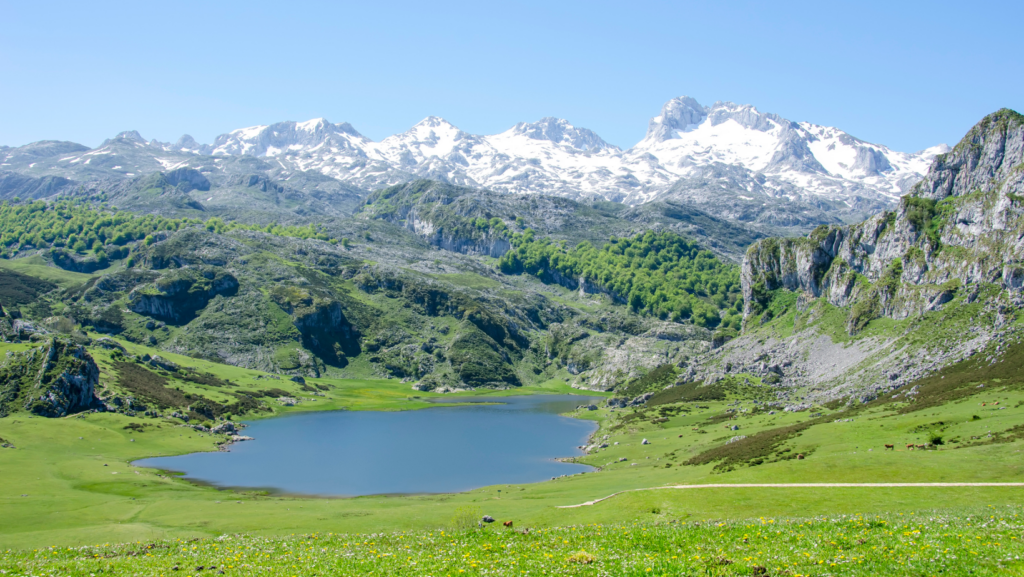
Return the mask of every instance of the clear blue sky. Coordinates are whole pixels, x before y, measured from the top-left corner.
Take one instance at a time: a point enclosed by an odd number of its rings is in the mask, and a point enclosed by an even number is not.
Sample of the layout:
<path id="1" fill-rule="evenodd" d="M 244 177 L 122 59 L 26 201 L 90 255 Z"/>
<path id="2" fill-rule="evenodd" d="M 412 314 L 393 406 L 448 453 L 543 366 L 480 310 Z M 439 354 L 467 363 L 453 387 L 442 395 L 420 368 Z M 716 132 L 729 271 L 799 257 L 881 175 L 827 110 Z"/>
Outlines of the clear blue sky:
<path id="1" fill-rule="evenodd" d="M 729 2 L 556 1 L 451 3 L 363 1 L 354 3 L 224 1 L 182 2 L 64 2 L 0 0 L 0 144 L 19 145 L 42 139 L 72 140 L 93 146 L 123 129 L 138 129 L 145 137 L 172 141 L 187 132 L 203 143 L 233 128 L 323 116 L 334 122 L 347 121 L 375 141 L 406 129 L 428 115 L 442 116 L 469 133 L 490 134 L 546 116 L 563 117 L 625 148 L 642 139 L 648 121 L 668 99 L 687 93 L 707 105 L 718 99 L 750 104 L 791 119 L 835 126 L 863 139 L 910 152 L 941 142 L 954 143 L 982 116 L 1004 106 L 1024 111 L 1024 68 L 1021 63 L 1024 3 L 983 1 Z"/>

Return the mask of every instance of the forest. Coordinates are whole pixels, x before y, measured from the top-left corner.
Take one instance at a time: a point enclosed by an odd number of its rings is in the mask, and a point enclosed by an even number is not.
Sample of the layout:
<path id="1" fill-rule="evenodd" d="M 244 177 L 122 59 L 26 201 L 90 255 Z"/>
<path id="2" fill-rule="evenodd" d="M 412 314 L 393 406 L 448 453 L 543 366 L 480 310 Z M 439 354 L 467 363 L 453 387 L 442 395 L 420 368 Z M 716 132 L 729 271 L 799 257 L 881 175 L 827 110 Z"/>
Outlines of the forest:
<path id="1" fill-rule="evenodd" d="M 608 292 L 638 313 L 676 322 L 691 321 L 699 327 L 740 329 L 742 304 L 738 267 L 725 263 L 693 241 L 672 232 L 648 232 L 629 238 L 613 238 L 600 249 L 586 242 L 570 248 L 546 239 L 538 239 L 532 229 L 511 235 L 512 249 L 499 259 L 499 267 L 504 274 L 531 274 L 547 281 L 554 281 L 555 274 L 576 279 L 582 278 Z"/>
<path id="2" fill-rule="evenodd" d="M 235 230 L 253 230 L 284 237 L 313 238 L 334 243 L 339 241 L 325 234 L 315 226 L 250 225 L 213 218 L 204 221 L 197 219 L 170 219 L 154 215 L 141 215 L 104 208 L 69 200 L 63 200 L 50 203 L 39 201 L 29 203 L 7 202 L 0 204 L 0 258 L 10 258 L 21 250 L 50 248 L 56 250 L 63 250 L 81 255 L 92 254 L 99 260 L 124 258 L 130 253 L 126 245 L 134 241 L 154 242 L 154 234 L 165 231 L 171 232 L 190 227 L 204 227 L 212 232 L 223 233 Z"/>

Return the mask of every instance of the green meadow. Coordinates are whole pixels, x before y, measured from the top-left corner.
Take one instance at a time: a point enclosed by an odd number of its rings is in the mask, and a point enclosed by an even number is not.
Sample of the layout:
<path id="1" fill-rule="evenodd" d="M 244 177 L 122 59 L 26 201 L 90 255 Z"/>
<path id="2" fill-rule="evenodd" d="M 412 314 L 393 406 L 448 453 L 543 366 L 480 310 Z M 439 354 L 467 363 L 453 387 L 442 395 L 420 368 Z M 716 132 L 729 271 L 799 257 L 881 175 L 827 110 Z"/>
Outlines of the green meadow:
<path id="1" fill-rule="evenodd" d="M 82 555 L 65 549 L 124 542 L 164 543 L 152 563 L 169 563 L 175 540 L 218 539 L 230 534 L 250 545 L 281 536 L 273 548 L 297 547 L 290 535 L 430 532 L 465 528 L 467 510 L 533 530 L 518 546 L 572 526 L 639 527 L 668 542 L 708 548 L 715 530 L 736 534 L 748 519 L 771 518 L 790 525 L 819 517 L 829 531 L 845 530 L 836 517 L 939 516 L 986 540 L 988 534 L 965 520 L 981 507 L 1005 513 L 1021 506 L 1021 487 L 782 487 L 655 489 L 667 485 L 765 483 L 1014 482 L 1024 481 L 1021 447 L 1024 395 L 1014 348 L 1005 361 L 986 369 L 957 365 L 921 383 L 915 401 L 886 397 L 865 405 L 817 407 L 801 412 L 769 411 L 758 402 L 757 387 L 671 388 L 640 409 L 578 410 L 574 416 L 599 423 L 594 439 L 609 445 L 574 460 L 596 467 L 594 472 L 532 484 L 491 486 L 456 494 L 332 498 L 279 494 L 269 490 L 235 491 L 194 484 L 164 472 L 130 465 L 143 457 L 216 450 L 224 438 L 179 426 L 171 419 L 96 412 L 52 420 L 21 413 L 0 420 L 0 438 L 13 447 L 0 449 L 0 547 L 21 550 L 59 547 L 54 563 L 80 563 Z M 274 386 L 291 392 L 302 401 L 295 407 L 275 406 L 272 415 L 309 410 L 409 410 L 429 407 L 428 396 L 394 380 L 307 379 L 327 392 L 314 396 L 295 388 L 299 385 L 255 371 L 162 353 L 165 358 L 243 387 Z M 469 530 L 458 535 L 459 547 L 477 548 L 500 533 Z M 95 353 L 102 381 L 113 386 L 117 364 L 99 347 Z M 558 380 L 540 386 L 490 395 L 558 393 L 572 390 Z M 188 383 L 188 390 L 215 400 L 225 393 L 210 385 Z M 7 562 L 26 567 L 39 561 L 35 553 L 9 553 Z M 563 508 L 641 487 L 589 506 Z M 133 556 L 110 564 L 126 567 L 142 560 Z M 130 353 L 144 354 L 147 348 L 123 342 Z M 580 545 L 593 549 L 598 529 L 588 529 L 591 540 Z M 885 547 L 895 547 L 903 533 L 895 532 Z M 4 345 L 4 350 L 21 350 L 32 345 Z M 942 442 L 926 450 L 905 447 Z M 563 560 L 571 551 L 560 547 L 556 556 Z M 946 538 L 935 533 L 935 548 Z M 865 558 L 864 575 L 873 567 Z"/>
<path id="2" fill-rule="evenodd" d="M 299 575 L 620 575 L 624 576 L 727 575 L 848 575 L 852 576 L 987 575 L 1020 574 L 1024 567 L 1019 507 L 992 507 L 949 514 L 836 515 L 796 520 L 760 517 L 754 520 L 651 524 L 647 523 L 585 524 L 565 527 L 524 529 L 497 527 L 336 534 L 327 532 L 271 537 L 248 535 L 225 535 L 215 539 L 181 539 L 76 547 L 57 546 L 0 553 L 0 570 L 13 575 L 55 574 L 72 576 L 119 575 L 197 575 L 204 574 L 288 576 Z M 460 509 L 451 522 L 475 515 L 472 509 Z"/>

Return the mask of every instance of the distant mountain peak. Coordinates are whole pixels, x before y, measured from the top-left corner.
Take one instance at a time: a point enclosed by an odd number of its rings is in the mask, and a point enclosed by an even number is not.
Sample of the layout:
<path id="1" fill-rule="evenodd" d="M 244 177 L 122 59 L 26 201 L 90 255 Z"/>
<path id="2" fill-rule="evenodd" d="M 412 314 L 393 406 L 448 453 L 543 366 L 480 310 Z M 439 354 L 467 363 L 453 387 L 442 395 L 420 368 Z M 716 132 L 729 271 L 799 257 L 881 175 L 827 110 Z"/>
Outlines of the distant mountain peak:
<path id="1" fill-rule="evenodd" d="M 279 122 L 271 125 L 261 125 L 240 129 L 218 136 L 213 143 L 212 150 L 213 154 L 244 154 L 256 156 L 275 155 L 288 151 L 304 149 L 329 144 L 335 147 L 349 149 L 360 147 L 352 141 L 369 142 L 348 123 L 334 124 L 321 117 L 302 122 L 290 121 Z"/>
<path id="2" fill-rule="evenodd" d="M 191 135 L 183 134 L 173 146 L 175 149 L 188 150 L 199 150 L 201 146 Z"/>
<path id="3" fill-rule="evenodd" d="M 413 126 L 413 128 L 425 127 L 430 128 L 449 128 L 459 130 L 456 126 L 443 118 L 436 116 L 428 116 Z"/>
<path id="4" fill-rule="evenodd" d="M 657 142 L 674 138 L 674 131 L 680 131 L 685 132 L 700 124 L 706 119 L 708 110 L 693 98 L 685 95 L 670 100 L 663 105 L 659 115 L 650 120 L 645 140 L 649 140 Z"/>
<path id="5" fill-rule="evenodd" d="M 117 141 L 126 141 L 141 145 L 145 145 L 149 142 L 136 130 L 129 130 L 125 131 L 122 131 L 112 138 L 104 141 L 102 145 L 105 145 Z"/>
<path id="6" fill-rule="evenodd" d="M 564 119 L 552 117 L 546 117 L 534 123 L 518 123 L 510 130 L 514 133 L 536 140 L 545 140 L 569 146 L 578 150 L 591 151 L 606 149 L 617 149 L 619 148 L 606 142 L 591 130 L 584 128 L 577 128 Z"/>

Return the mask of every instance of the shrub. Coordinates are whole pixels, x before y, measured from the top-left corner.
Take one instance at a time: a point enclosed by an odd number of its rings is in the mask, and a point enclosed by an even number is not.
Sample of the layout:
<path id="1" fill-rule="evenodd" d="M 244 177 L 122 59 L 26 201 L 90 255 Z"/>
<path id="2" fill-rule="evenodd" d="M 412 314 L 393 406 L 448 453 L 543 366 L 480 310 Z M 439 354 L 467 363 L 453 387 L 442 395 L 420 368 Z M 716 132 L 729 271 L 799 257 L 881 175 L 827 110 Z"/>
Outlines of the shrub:
<path id="1" fill-rule="evenodd" d="M 594 556 L 584 551 L 580 551 L 573 554 L 566 558 L 566 562 L 581 564 L 589 564 L 593 563 L 596 559 Z"/>
<path id="2" fill-rule="evenodd" d="M 469 505 L 465 505 L 455 509 L 452 516 L 449 521 L 448 525 L 451 530 L 467 530 L 476 527 L 482 516 L 481 510 L 477 507 Z"/>

